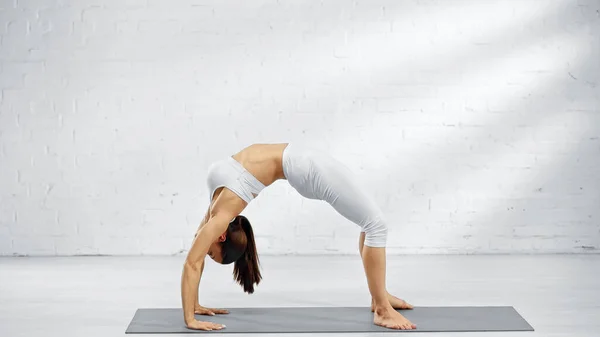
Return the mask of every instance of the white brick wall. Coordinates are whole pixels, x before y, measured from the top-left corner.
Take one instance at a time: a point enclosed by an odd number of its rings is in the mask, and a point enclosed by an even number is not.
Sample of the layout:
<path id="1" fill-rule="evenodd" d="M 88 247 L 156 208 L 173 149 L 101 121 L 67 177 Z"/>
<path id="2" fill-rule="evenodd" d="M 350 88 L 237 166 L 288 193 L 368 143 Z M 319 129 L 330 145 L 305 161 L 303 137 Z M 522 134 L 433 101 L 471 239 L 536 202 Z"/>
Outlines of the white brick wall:
<path id="1" fill-rule="evenodd" d="M 253 142 L 297 142 L 320 145 L 348 164 L 381 205 L 390 222 L 389 253 L 600 252 L 600 3 L 592 0 L 461 1 L 423 0 L 298 1 L 120 0 L 6 0 L 0 6 L 0 255 L 143 254 L 176 254 L 187 248 L 208 201 L 205 176 L 208 165 Z M 282 182 L 266 190 L 245 212 L 253 221 L 261 253 L 356 253 L 358 228 L 342 219 L 324 204 L 302 199 Z"/>

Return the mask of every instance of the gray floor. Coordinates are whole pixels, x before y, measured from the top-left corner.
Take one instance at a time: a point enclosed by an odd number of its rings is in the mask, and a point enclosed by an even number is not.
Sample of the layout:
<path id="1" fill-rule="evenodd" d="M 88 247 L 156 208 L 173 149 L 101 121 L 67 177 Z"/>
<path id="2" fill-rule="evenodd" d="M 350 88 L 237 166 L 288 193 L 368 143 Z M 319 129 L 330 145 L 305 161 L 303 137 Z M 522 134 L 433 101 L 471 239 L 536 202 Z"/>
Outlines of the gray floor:
<path id="1" fill-rule="evenodd" d="M 498 333 L 420 333 L 419 336 L 570 336 L 600 336 L 600 255 L 544 255 L 540 256 L 395 256 L 388 259 L 388 289 L 416 305 L 429 306 L 464 305 L 512 305 L 534 326 L 536 332 Z M 183 257 L 86 257 L 64 258 L 0 258 L 0 336 L 89 337 L 122 336 L 136 309 L 140 307 L 176 307 L 180 305 L 179 281 Z M 232 307 L 303 306 L 354 306 L 369 305 L 369 296 L 359 256 L 335 257 L 262 256 L 264 281 L 253 295 L 247 295 L 232 281 L 231 266 L 225 267 L 208 262 L 200 290 L 201 303 L 206 306 Z M 391 334 L 357 334 L 351 336 L 387 336 Z"/>

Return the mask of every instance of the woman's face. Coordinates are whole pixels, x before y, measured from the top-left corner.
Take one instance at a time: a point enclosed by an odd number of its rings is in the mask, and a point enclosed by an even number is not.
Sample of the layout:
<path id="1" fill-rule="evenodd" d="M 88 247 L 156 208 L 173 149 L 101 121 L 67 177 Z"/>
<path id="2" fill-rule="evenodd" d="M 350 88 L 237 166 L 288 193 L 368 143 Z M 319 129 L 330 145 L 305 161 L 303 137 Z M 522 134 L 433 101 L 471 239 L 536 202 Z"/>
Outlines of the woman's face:
<path id="1" fill-rule="evenodd" d="M 222 245 L 220 244 L 226 240 L 226 233 L 224 233 L 216 240 L 218 241 L 213 242 L 209 248 L 207 255 L 211 257 L 214 261 L 218 263 L 222 263 L 223 254 L 222 249 Z"/>
<path id="2" fill-rule="evenodd" d="M 209 248 L 208 254 L 214 261 L 218 263 L 222 263 L 222 249 L 221 242 L 219 241 L 215 241 Z"/>

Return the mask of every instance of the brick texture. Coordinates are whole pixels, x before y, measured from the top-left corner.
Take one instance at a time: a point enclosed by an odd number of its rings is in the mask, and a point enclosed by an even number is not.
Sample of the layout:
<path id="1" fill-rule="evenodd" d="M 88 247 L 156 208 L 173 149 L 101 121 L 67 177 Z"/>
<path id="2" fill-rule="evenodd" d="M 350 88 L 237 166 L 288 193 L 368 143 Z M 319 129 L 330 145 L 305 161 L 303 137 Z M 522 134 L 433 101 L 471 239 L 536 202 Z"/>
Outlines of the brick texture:
<path id="1" fill-rule="evenodd" d="M 347 164 L 377 201 L 389 220 L 389 253 L 600 253 L 600 5 L 598 1 L 536 0 L 515 1 L 413 0 L 305 1 L 119 0 L 11 0 L 0 3 L 0 255 L 179 254 L 189 249 L 193 233 L 207 206 L 206 171 L 210 163 L 256 142 L 295 142 L 319 146 Z M 357 254 L 358 227 L 338 216 L 325 204 L 303 199 L 282 181 L 265 190 L 244 212 L 253 221 L 260 252 L 271 254 Z"/>

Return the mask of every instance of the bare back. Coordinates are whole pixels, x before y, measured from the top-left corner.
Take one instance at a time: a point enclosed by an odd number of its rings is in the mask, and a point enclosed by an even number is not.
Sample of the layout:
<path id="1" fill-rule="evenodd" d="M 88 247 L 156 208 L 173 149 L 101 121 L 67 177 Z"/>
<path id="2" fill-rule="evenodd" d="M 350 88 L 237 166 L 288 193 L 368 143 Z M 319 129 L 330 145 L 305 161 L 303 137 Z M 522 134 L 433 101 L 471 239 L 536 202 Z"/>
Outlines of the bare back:
<path id="1" fill-rule="evenodd" d="M 285 179 L 282 167 L 282 158 L 283 152 L 287 145 L 288 144 L 254 144 L 247 147 L 234 155 L 233 156 L 234 159 L 239 162 L 253 175 L 266 186 L 270 185 L 275 181 L 279 179 Z"/>
<path id="2" fill-rule="evenodd" d="M 282 160 L 283 152 L 288 143 L 282 143 L 278 144 L 253 144 L 243 149 L 231 157 L 238 162 L 251 174 L 263 184 L 267 186 L 280 179 L 285 179 L 282 166 Z M 223 191 L 223 188 L 219 188 L 215 193 L 213 197 L 213 203 L 217 200 Z M 231 192 L 226 190 L 227 199 L 239 199 Z"/>

